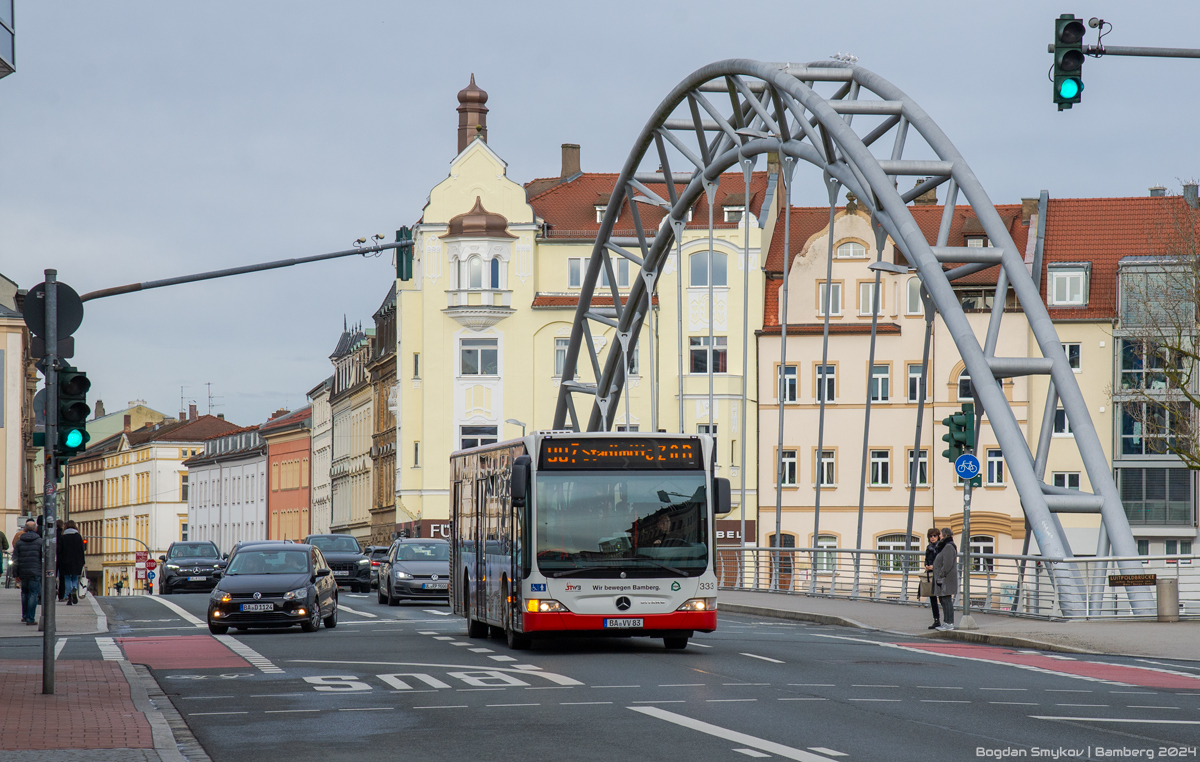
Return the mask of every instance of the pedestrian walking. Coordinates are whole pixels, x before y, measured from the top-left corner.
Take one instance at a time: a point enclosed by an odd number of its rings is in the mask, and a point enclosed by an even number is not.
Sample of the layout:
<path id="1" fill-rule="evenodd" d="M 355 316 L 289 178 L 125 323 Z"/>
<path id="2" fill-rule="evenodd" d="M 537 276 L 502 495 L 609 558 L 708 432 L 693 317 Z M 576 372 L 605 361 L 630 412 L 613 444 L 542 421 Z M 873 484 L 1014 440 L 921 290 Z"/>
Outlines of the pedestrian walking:
<path id="1" fill-rule="evenodd" d="M 959 593 L 958 560 L 958 550 L 954 542 L 952 530 L 944 527 L 941 531 L 942 538 L 937 546 L 937 552 L 932 566 L 934 594 L 938 599 L 944 623 L 937 630 L 946 631 L 954 630 L 954 597 Z"/>
<path id="2" fill-rule="evenodd" d="M 69 606 L 78 603 L 78 593 L 79 579 L 85 563 L 85 552 L 82 534 L 78 532 L 76 522 L 68 521 L 58 542 L 57 563 L 59 574 L 63 580 L 64 588 L 64 596 Z"/>
<path id="3" fill-rule="evenodd" d="M 59 602 L 66 601 L 66 596 L 65 583 L 61 573 L 56 574 L 56 597 Z M 55 521 L 55 538 L 61 538 L 65 529 L 65 523 L 61 518 Z M 60 568 L 56 562 L 56 569 Z"/>
<path id="4" fill-rule="evenodd" d="M 124 581 L 123 578 L 118 578 L 114 584 L 116 591 L 116 595 L 119 596 L 122 594 L 122 589 L 124 585 Z"/>
<path id="5" fill-rule="evenodd" d="M 938 600 L 934 593 L 933 584 L 933 566 L 938 550 L 938 545 L 941 539 L 941 531 L 932 526 L 927 533 L 927 545 L 925 553 L 925 572 L 920 589 L 929 600 L 933 618 L 933 623 L 928 629 L 938 629 L 941 625 L 941 619 Z"/>
<path id="6" fill-rule="evenodd" d="M 37 610 L 43 561 L 43 544 L 41 536 L 37 533 L 35 521 L 28 521 L 25 526 L 25 531 L 21 533 L 19 539 L 14 545 L 12 556 L 13 563 L 17 566 L 17 573 L 21 581 L 22 621 L 28 625 L 35 625 L 37 621 Z"/>

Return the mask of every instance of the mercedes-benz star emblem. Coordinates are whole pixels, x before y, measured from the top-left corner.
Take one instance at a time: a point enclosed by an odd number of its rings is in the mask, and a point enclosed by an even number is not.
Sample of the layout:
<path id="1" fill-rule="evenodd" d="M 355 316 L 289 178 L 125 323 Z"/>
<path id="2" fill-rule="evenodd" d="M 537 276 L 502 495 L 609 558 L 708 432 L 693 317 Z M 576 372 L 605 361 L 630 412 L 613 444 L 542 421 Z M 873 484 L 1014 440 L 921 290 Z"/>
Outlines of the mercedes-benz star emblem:
<path id="1" fill-rule="evenodd" d="M 437 574 L 433 574 L 432 576 L 431 574 L 431 579 L 435 581 L 439 579 L 439 577 Z"/>
<path id="2" fill-rule="evenodd" d="M 257 600 L 261 598 L 261 594 L 260 592 L 256 592 L 253 594 L 253 598 Z"/>
<path id="3" fill-rule="evenodd" d="M 616 599 L 616 606 L 618 610 L 623 611 L 628 610 L 631 606 L 631 602 L 629 598 L 625 596 L 621 596 Z"/>

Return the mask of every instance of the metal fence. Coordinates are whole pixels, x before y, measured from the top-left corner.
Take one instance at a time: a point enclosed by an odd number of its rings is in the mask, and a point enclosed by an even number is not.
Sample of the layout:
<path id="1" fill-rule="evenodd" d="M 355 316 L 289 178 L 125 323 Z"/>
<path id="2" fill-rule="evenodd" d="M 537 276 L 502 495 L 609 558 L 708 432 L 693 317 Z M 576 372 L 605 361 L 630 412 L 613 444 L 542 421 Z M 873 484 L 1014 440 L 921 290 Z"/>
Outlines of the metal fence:
<path id="1" fill-rule="evenodd" d="M 971 554 L 970 595 L 973 612 L 1052 619 L 1148 619 L 1134 614 L 1129 604 L 1129 594 L 1137 591 L 1155 593 L 1155 585 L 1133 587 L 1109 586 L 1109 575 L 1129 574 L 1118 566 L 1118 562 L 1139 561 L 1144 573 L 1177 580 L 1181 619 L 1200 619 L 1200 558 L 1193 556 L 1090 557 L 1054 559 L 1031 555 Z M 718 548 L 716 569 L 722 589 L 778 593 L 910 605 L 926 605 L 918 596 L 918 585 L 924 574 L 924 551 L 805 548 L 776 548 L 749 546 L 743 548 Z M 1077 605 L 1065 607 L 1082 613 L 1067 616 L 1061 603 L 1065 596 L 1073 596 Z M 964 579 L 960 554 L 960 599 Z"/>

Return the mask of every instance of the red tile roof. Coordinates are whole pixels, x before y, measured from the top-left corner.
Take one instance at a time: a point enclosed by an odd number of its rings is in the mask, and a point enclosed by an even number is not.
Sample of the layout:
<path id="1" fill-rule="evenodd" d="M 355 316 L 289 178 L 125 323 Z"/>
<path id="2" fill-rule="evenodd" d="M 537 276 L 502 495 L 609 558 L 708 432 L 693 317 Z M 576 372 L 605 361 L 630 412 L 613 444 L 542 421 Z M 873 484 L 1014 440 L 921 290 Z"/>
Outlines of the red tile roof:
<path id="1" fill-rule="evenodd" d="M 1081 308 L 1049 308 L 1050 316 L 1055 320 L 1115 319 L 1117 315 L 1117 284 L 1118 262 L 1122 257 L 1168 254 L 1170 234 L 1179 213 L 1187 211 L 1180 196 L 1149 197 L 1131 197 L 1076 199 L 1049 199 L 1041 278 L 1043 296 L 1047 293 L 1047 265 L 1056 262 L 1091 262 L 1088 305 Z M 1193 214 L 1190 219 L 1194 225 L 1197 217 Z"/>
<path id="2" fill-rule="evenodd" d="M 203 415 L 193 420 L 177 421 L 154 428 L 145 427 L 129 433 L 128 438 L 130 445 L 135 447 L 151 441 L 174 441 L 195 442 L 230 433 L 240 428 L 235 424 L 211 415 Z"/>
<path id="3" fill-rule="evenodd" d="M 782 284 L 782 278 L 768 274 L 765 283 L 764 316 L 763 321 L 765 326 L 774 326 L 779 324 L 780 291 Z"/>
<path id="4" fill-rule="evenodd" d="M 560 183 L 529 196 L 529 202 L 537 215 L 548 223 L 547 234 L 548 238 L 594 238 L 600 226 L 596 219 L 596 204 L 606 204 L 618 177 L 612 173 L 584 173 L 573 180 Z M 720 178 L 714 206 L 714 228 L 737 228 L 737 223 L 724 223 L 722 207 L 728 196 L 735 196 L 728 201 L 739 206 L 746 189 L 741 172 L 724 174 Z M 769 175 L 765 172 L 754 172 L 751 183 L 751 212 L 758 216 L 765 198 Z M 655 231 L 665 214 L 665 210 L 640 203 L 638 209 L 645 231 Z M 702 195 L 693 208 L 693 220 L 687 224 L 689 229 L 707 229 L 708 207 L 706 198 Z M 636 236 L 627 198 L 623 203 L 615 230 L 617 235 Z M 664 199 L 669 199 L 665 183 L 646 185 Z M 540 179 L 527 185 L 527 191 L 535 191 L 542 186 Z M 677 183 L 676 189 L 681 192 L 685 186 Z"/>
<path id="5" fill-rule="evenodd" d="M 869 335 L 871 331 L 870 322 L 858 323 L 831 323 L 829 327 L 830 335 Z M 824 328 L 823 323 L 800 323 L 798 324 L 788 324 L 788 336 L 823 336 Z M 876 328 L 877 335 L 893 335 L 901 333 L 901 327 L 894 323 L 879 323 Z M 756 331 L 756 335 L 782 335 L 781 326 L 777 325 L 766 325 L 763 329 Z"/>
<path id="6" fill-rule="evenodd" d="M 299 409 L 269 420 L 258 427 L 263 433 L 279 428 L 283 428 L 300 424 L 304 421 L 311 419 L 312 413 L 312 405 Z"/>
<path id="7" fill-rule="evenodd" d="M 573 309 L 577 307 L 580 298 L 578 294 L 547 294 L 537 293 L 531 306 L 536 309 Z M 593 295 L 591 302 L 591 307 L 610 307 L 614 304 L 612 296 L 601 296 Z M 628 302 L 628 295 L 623 295 L 621 302 L 623 306 Z M 658 304 L 658 295 L 653 298 L 653 304 Z"/>

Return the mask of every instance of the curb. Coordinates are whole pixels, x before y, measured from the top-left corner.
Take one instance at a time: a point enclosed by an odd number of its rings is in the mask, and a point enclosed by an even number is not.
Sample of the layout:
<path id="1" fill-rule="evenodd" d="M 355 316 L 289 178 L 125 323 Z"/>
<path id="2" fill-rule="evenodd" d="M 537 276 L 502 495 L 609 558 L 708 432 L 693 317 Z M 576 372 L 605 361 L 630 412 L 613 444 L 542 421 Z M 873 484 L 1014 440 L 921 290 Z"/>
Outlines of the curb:
<path id="1" fill-rule="evenodd" d="M 130 687 L 131 698 L 137 710 L 144 714 L 151 727 L 154 748 L 163 762 L 187 762 L 179 751 L 170 727 L 162 714 L 151 700 L 141 678 L 127 660 L 121 659 L 118 663 Z"/>
<path id="2" fill-rule="evenodd" d="M 156 708 L 169 728 L 176 751 L 180 758 L 189 762 L 211 762 L 211 760 L 147 667 L 140 665 L 133 665 L 133 670 L 139 677 L 152 705 Z M 166 761 L 167 755 L 160 750 L 160 755 Z M 158 740 L 156 734 L 156 750 Z"/>

